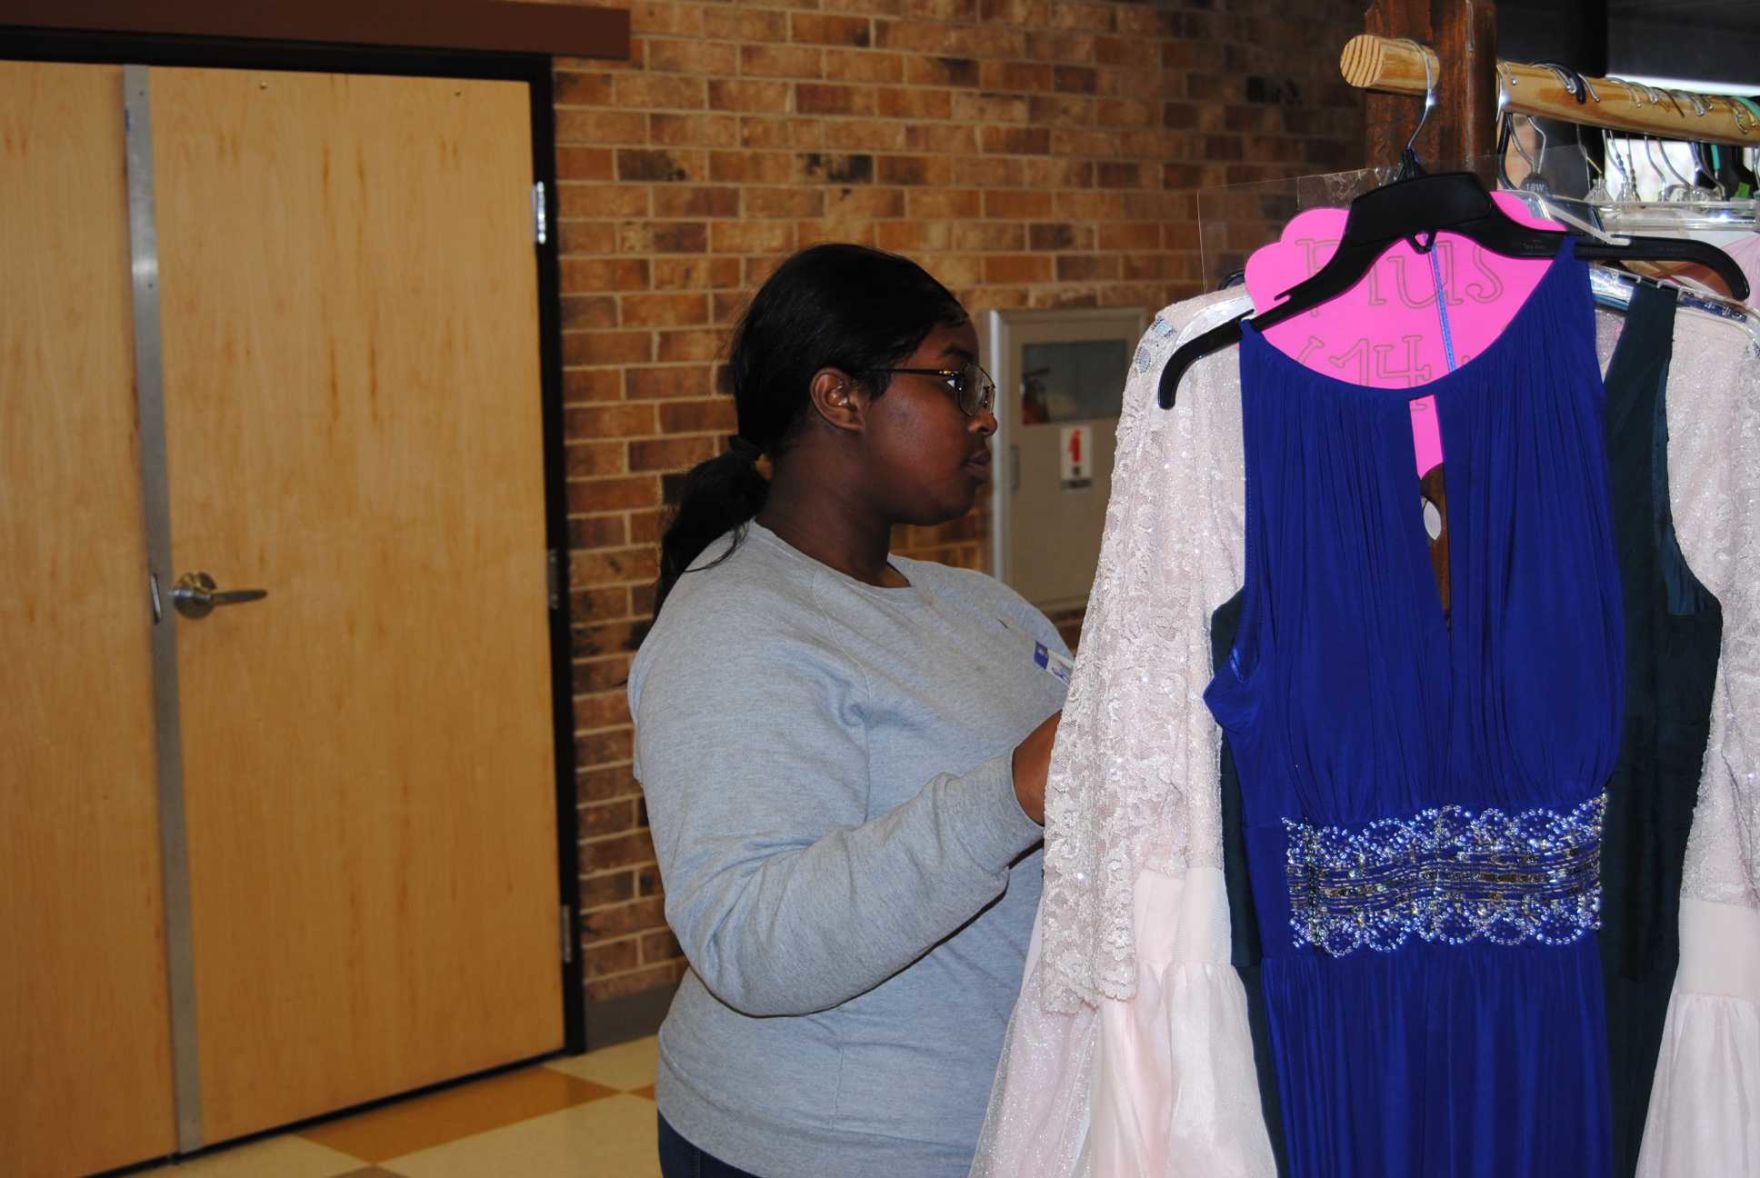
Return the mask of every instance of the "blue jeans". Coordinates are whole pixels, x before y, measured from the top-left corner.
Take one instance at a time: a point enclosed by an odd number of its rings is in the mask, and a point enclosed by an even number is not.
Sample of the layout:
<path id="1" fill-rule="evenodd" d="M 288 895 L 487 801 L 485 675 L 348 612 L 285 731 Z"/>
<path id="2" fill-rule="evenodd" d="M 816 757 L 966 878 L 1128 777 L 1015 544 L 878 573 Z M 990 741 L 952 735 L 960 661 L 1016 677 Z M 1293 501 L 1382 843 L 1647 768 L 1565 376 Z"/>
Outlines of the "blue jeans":
<path id="1" fill-rule="evenodd" d="M 659 1156 L 663 1178 L 756 1178 L 756 1176 L 722 1161 L 692 1144 L 675 1130 L 662 1115 L 658 1117 Z"/>

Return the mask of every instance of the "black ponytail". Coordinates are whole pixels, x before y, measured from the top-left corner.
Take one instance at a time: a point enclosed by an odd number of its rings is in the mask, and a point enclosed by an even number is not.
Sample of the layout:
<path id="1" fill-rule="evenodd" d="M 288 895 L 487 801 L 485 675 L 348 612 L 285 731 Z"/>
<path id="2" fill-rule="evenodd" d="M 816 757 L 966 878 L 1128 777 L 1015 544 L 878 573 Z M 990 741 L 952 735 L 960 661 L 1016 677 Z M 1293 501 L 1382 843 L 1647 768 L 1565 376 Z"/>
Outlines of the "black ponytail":
<path id="1" fill-rule="evenodd" d="M 879 373 L 913 352 L 936 326 L 964 324 L 966 313 L 950 291 L 910 260 L 851 243 L 809 247 L 786 260 L 757 291 L 733 335 L 727 372 L 737 411 L 738 433 L 730 450 L 695 467 L 685 477 L 676 509 L 663 536 L 656 613 L 681 577 L 713 541 L 754 519 L 764 505 L 770 484 L 757 465 L 762 454 L 778 460 L 807 419 L 811 377 L 824 368 L 839 368 L 878 396 L 887 382 Z"/>

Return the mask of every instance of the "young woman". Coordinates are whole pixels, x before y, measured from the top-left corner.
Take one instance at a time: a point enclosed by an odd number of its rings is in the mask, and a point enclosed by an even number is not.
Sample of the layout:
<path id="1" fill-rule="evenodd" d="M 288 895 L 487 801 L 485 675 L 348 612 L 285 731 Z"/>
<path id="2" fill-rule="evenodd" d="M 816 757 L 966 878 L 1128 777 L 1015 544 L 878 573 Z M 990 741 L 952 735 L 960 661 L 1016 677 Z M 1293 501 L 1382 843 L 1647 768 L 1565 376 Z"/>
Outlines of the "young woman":
<path id="1" fill-rule="evenodd" d="M 790 257 L 758 291 L 735 335 L 730 362 L 739 433 L 732 451 L 692 470 L 663 545 L 659 614 L 630 674 L 637 761 L 666 891 L 666 913 L 691 965 L 661 1031 L 658 1094 L 662 1164 L 667 1177 L 752 1174 L 765 1178 L 965 1175 L 976 1143 L 1039 898 L 1043 788 L 1064 685 L 1057 672 L 1067 651 L 1045 617 L 995 579 L 888 555 L 895 525 L 938 525 L 968 514 L 988 476 L 994 386 L 978 364 L 975 327 L 952 294 L 913 262 L 859 246 L 826 244 Z"/>

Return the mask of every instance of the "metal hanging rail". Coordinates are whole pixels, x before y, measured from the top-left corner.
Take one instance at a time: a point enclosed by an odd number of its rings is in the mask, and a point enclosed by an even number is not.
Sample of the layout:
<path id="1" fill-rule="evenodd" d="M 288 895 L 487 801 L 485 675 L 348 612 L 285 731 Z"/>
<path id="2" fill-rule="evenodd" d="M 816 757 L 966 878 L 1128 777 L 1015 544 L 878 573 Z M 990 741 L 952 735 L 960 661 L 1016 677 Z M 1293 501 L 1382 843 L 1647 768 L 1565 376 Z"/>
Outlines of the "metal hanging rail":
<path id="1" fill-rule="evenodd" d="M 1747 146 L 1760 145 L 1760 108 L 1745 99 L 1668 90 L 1615 78 L 1587 78 L 1553 66 L 1497 61 L 1500 109 L 1526 115 L 1670 139 Z M 1360 89 L 1424 96 L 1427 79 L 1441 78 L 1441 66 L 1435 51 L 1416 42 L 1363 34 L 1352 38 L 1344 47 L 1339 66 L 1346 82 Z"/>

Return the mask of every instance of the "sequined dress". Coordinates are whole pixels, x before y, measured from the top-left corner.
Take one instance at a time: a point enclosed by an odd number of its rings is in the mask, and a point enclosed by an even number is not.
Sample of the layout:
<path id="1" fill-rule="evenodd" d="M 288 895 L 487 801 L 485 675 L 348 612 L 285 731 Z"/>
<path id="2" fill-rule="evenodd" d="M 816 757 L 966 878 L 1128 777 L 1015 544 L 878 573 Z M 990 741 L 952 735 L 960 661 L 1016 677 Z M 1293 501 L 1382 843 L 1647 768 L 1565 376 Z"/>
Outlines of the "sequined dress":
<path id="1" fill-rule="evenodd" d="M 1350 385 L 1302 367 L 1247 328 L 1240 355 L 1246 487 L 1244 603 L 1237 641 L 1204 698 L 1227 735 L 1241 776 L 1247 861 L 1264 947 L 1263 984 L 1292 1178 L 1606 1176 L 1612 1167 L 1605 1015 L 1597 937 L 1603 792 L 1620 750 L 1624 661 L 1621 595 L 1609 503 L 1602 388 L 1586 272 L 1568 244 L 1498 339 L 1455 371 L 1414 390 Z M 1452 610 L 1445 616 L 1432 569 L 1414 466 L 1409 401 L 1433 394 L 1447 452 Z"/>

